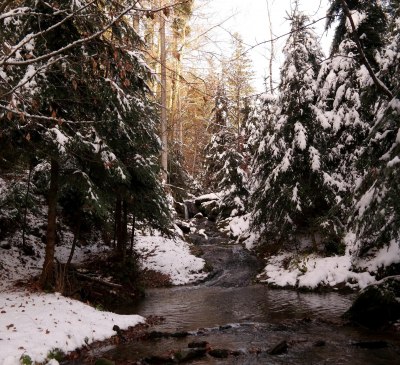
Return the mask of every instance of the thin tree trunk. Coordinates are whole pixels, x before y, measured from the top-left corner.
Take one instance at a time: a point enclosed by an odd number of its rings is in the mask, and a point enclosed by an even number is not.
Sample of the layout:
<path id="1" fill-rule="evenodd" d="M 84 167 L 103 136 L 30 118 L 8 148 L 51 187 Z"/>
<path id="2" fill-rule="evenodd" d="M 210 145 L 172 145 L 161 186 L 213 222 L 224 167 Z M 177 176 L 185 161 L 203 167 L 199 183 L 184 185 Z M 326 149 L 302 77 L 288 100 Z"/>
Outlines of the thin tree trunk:
<path id="1" fill-rule="evenodd" d="M 122 223 L 121 242 L 121 247 L 122 259 L 124 260 L 126 256 L 127 243 L 128 233 L 127 229 L 128 221 L 128 205 L 126 199 L 124 199 L 122 203 L 123 216 L 122 217 Z"/>
<path id="2" fill-rule="evenodd" d="M 131 238 L 130 247 L 130 255 L 132 258 L 133 254 L 134 239 L 135 235 L 135 216 L 133 213 L 132 222 Z"/>
<path id="3" fill-rule="evenodd" d="M 58 182 L 59 174 L 59 163 L 53 159 L 51 161 L 50 182 L 50 186 L 48 196 L 48 218 L 46 238 L 45 258 L 40 279 L 40 286 L 43 288 L 53 288 L 55 280 L 54 267 L 54 258 L 56 241 L 57 211 Z"/>
<path id="4" fill-rule="evenodd" d="M 121 239 L 122 239 L 121 235 L 122 227 L 122 203 L 120 195 L 118 194 L 116 199 L 115 218 L 115 228 L 116 226 L 115 232 L 117 243 L 116 241 L 116 246 L 115 246 L 117 254 L 121 255 L 121 248 L 122 244 Z"/>
<path id="5" fill-rule="evenodd" d="M 67 273 L 69 265 L 71 264 L 74 253 L 75 252 L 76 244 L 78 240 L 80 235 L 81 223 L 81 213 L 79 210 L 78 217 L 78 223 L 74 237 L 71 249 L 70 254 L 67 261 L 65 270 Z"/>
<path id="6" fill-rule="evenodd" d="M 164 14 L 160 11 L 160 42 L 161 84 L 161 139 L 162 143 L 161 162 L 163 178 L 167 184 L 168 164 L 168 138 L 167 115 L 167 95 L 166 91 L 167 86 L 166 73 L 166 23 Z M 163 0 L 159 0 L 160 8 L 163 4 Z"/>
<path id="7" fill-rule="evenodd" d="M 28 202 L 28 200 L 30 192 L 31 179 L 33 167 L 33 165 L 34 164 L 30 163 L 29 168 L 28 180 L 27 185 L 27 189 L 25 197 L 25 202 L 24 213 L 23 222 L 22 239 L 22 243 L 23 247 L 26 247 L 26 229 L 27 223 L 26 225 L 27 220 Z"/>

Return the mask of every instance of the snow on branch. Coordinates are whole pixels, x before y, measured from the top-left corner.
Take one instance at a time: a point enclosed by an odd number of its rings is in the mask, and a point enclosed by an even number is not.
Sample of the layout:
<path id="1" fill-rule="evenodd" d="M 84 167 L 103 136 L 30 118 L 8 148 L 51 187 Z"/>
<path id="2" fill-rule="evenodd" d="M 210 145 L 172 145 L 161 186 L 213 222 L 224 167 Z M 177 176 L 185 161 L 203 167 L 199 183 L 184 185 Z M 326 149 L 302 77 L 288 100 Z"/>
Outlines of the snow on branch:
<path id="1" fill-rule="evenodd" d="M 375 85 L 387 96 L 391 99 L 394 97 L 393 93 L 389 90 L 387 86 L 380 80 L 374 72 L 366 56 L 364 51 L 359 37 L 357 33 L 357 28 L 349 8 L 347 4 L 346 0 L 341 0 L 344 12 L 350 23 L 352 31 L 353 36 L 364 65 L 365 66 Z"/>

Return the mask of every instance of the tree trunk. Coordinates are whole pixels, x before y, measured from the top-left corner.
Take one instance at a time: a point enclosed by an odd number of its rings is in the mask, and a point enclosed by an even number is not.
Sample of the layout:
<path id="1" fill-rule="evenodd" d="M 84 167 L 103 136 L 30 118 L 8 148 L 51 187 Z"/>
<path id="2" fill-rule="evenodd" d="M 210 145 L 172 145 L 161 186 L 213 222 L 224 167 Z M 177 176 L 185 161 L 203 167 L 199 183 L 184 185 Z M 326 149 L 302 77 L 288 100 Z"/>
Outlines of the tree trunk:
<path id="1" fill-rule="evenodd" d="M 122 259 L 124 260 L 126 256 L 127 243 L 128 235 L 127 227 L 128 223 L 128 205 L 126 200 L 124 199 L 122 203 L 122 208 L 123 212 L 122 219 L 121 243 L 121 247 Z"/>
<path id="2" fill-rule="evenodd" d="M 48 194 L 48 218 L 46 238 L 45 258 L 40 279 L 40 286 L 44 289 L 53 288 L 55 282 L 54 263 L 54 259 L 56 240 L 56 228 L 57 224 L 56 220 L 57 216 L 57 203 L 58 189 L 59 167 L 59 163 L 53 159 L 51 161 L 50 182 L 50 186 Z"/>
<path id="3" fill-rule="evenodd" d="M 28 200 L 30 192 L 31 179 L 32 175 L 33 165 L 31 162 L 29 165 L 29 172 L 28 176 L 27 189 L 25 197 L 25 201 L 24 214 L 23 222 L 22 239 L 22 243 L 23 247 L 26 247 L 26 234 L 27 218 L 28 204 Z"/>
<path id="4" fill-rule="evenodd" d="M 122 254 L 121 250 L 122 242 L 121 232 L 122 230 L 122 201 L 120 195 L 118 194 L 116 199 L 115 218 L 115 234 L 117 242 L 116 243 L 116 251 L 118 255 Z"/>
<path id="5" fill-rule="evenodd" d="M 168 170 L 168 137 L 167 114 L 167 96 L 166 65 L 166 23 L 164 14 L 160 11 L 160 52 L 161 74 L 161 137 L 162 145 L 161 158 L 161 162 L 163 179 L 167 184 Z M 160 0 L 160 6 L 164 5 L 163 4 L 163 0 Z"/>
<path id="6" fill-rule="evenodd" d="M 132 222 L 131 238 L 130 247 L 130 255 L 132 258 L 133 254 L 134 239 L 135 235 L 135 216 L 133 213 Z"/>

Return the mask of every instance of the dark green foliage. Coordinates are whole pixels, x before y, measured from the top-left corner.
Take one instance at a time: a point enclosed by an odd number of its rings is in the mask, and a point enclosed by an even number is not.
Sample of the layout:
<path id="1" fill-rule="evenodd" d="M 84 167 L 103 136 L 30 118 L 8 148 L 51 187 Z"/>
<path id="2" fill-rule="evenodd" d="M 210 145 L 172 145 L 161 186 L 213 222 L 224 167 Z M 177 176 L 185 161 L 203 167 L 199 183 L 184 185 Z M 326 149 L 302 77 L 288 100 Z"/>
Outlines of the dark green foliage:
<path id="1" fill-rule="evenodd" d="M 365 17 L 357 28 L 357 35 L 360 39 L 365 53 L 370 64 L 376 67 L 375 52 L 381 49 L 384 44 L 385 38 L 385 34 L 387 27 L 387 19 L 384 10 L 380 1 L 376 0 L 346 0 L 346 1 L 351 12 L 358 12 L 353 16 L 354 20 L 361 14 Z M 336 19 L 339 23 L 336 29 L 331 50 L 331 55 L 339 53 L 339 47 L 343 40 L 348 38 L 354 40 L 351 29 L 344 13 L 341 0 L 331 0 L 331 5 L 328 11 L 328 18 L 327 27 L 331 26 Z"/>
<path id="2" fill-rule="evenodd" d="M 253 213 L 253 227 L 259 231 L 263 240 L 270 244 L 297 244 L 300 236 L 310 237 L 315 241 L 316 235 L 324 237 L 325 226 L 321 222 L 334 204 L 335 190 L 327 181 L 327 167 L 323 159 L 327 135 L 319 120 L 319 112 L 315 107 L 317 96 L 316 81 L 322 57 L 316 38 L 312 31 L 302 28 L 308 18 L 296 13 L 292 20 L 292 33 L 285 47 L 286 60 L 282 68 L 281 75 L 280 96 L 275 105 L 271 99 L 264 100 L 264 107 L 273 112 L 266 117 L 264 129 L 260 135 L 260 143 L 252 171 L 260 172 L 259 180 L 254 183 L 256 187 L 252 197 Z"/>

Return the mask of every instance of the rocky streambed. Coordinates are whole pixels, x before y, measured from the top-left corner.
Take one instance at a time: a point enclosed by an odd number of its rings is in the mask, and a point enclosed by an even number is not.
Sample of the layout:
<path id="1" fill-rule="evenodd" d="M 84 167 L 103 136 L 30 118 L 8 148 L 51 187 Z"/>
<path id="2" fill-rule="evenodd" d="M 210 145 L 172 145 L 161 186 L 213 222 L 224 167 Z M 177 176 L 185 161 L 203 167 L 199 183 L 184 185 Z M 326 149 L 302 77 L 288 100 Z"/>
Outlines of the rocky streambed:
<path id="1" fill-rule="evenodd" d="M 355 295 L 335 293 L 301 293 L 290 290 L 279 290 L 252 283 L 260 267 L 258 259 L 240 245 L 230 242 L 229 237 L 217 229 L 214 223 L 200 217 L 195 220 L 197 232 L 187 231 L 188 238 L 194 242 L 197 250 L 208 262 L 211 271 L 209 279 L 196 285 L 180 287 L 149 289 L 145 298 L 132 307 L 120 309 L 122 313 L 135 313 L 145 316 L 158 316 L 165 319 L 151 328 L 138 339 L 118 343 L 96 351 L 95 356 L 106 358 L 117 364 L 159 364 L 180 363 L 203 364 L 323 364 L 382 365 L 399 364 L 400 354 L 400 339 L 397 333 L 390 330 L 371 330 L 350 325 L 341 316 L 351 305 Z"/>

